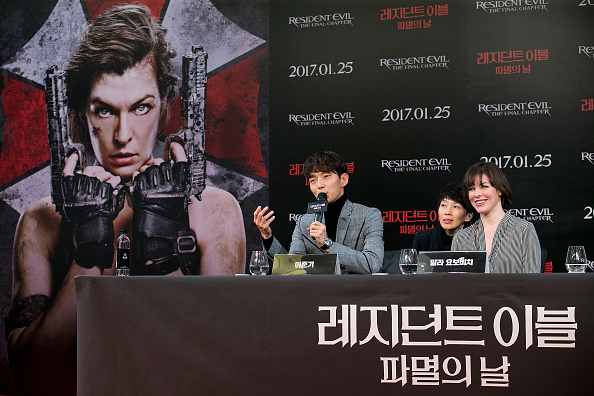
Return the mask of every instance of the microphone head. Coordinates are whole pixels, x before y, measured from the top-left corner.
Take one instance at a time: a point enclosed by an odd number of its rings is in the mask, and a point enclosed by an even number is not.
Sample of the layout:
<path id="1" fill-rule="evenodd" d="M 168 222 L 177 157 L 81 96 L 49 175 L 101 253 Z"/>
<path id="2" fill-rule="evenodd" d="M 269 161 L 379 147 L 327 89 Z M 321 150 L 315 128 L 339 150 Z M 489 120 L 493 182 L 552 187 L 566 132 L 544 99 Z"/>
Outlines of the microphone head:
<path id="1" fill-rule="evenodd" d="M 320 192 L 317 197 L 317 201 L 319 201 L 326 200 L 327 202 L 327 194 L 323 192 Z"/>

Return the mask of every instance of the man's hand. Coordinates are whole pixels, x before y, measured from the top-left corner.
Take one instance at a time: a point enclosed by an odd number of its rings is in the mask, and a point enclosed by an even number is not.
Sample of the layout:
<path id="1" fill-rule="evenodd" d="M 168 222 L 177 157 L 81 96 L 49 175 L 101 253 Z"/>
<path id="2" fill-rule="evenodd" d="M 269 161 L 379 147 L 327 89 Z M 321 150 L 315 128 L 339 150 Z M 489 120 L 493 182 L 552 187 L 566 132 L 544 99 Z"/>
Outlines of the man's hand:
<path id="1" fill-rule="evenodd" d="M 270 209 L 268 207 L 264 207 L 258 206 L 254 213 L 254 223 L 258 228 L 260 232 L 263 239 L 269 239 L 272 235 L 272 231 L 270 225 L 275 218 L 273 211 L 266 212 Z"/>
<path id="2" fill-rule="evenodd" d="M 324 241 L 327 237 L 326 226 L 323 224 L 317 221 L 316 221 L 310 225 L 307 229 L 310 233 L 310 237 L 315 240 L 317 244 L 320 248 L 324 245 Z"/>

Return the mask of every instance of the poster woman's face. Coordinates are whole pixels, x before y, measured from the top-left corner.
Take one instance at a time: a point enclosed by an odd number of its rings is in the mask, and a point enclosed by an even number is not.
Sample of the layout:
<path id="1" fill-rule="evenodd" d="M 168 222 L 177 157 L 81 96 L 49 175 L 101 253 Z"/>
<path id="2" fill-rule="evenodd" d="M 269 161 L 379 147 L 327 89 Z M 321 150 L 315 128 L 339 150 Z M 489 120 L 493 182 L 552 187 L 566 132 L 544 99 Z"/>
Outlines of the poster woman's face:
<path id="1" fill-rule="evenodd" d="M 132 179 L 133 173 L 150 159 L 157 134 L 162 105 L 153 65 L 146 58 L 125 71 L 123 75 L 108 73 L 100 75 L 92 84 L 86 107 L 87 124 L 94 153 L 100 164 L 109 172 L 126 180 Z"/>

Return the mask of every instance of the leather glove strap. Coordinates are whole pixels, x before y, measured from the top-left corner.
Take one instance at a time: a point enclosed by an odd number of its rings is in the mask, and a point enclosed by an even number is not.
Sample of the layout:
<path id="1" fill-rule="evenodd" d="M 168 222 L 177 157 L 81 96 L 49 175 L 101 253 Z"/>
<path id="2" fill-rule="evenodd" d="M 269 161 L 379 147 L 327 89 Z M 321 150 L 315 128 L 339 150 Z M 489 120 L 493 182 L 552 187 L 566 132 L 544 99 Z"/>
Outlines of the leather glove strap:
<path id="1" fill-rule="evenodd" d="M 91 268 L 98 266 L 101 270 L 112 267 L 114 249 L 113 244 L 114 240 L 113 221 L 123 206 L 124 193 L 120 188 L 114 195 L 114 189 L 109 183 L 103 182 L 96 178 L 81 174 L 71 176 L 62 177 L 62 182 L 65 198 L 64 217 L 73 224 L 73 242 L 75 250 L 74 259 L 79 266 L 86 268 Z"/>
<path id="2" fill-rule="evenodd" d="M 178 222 L 162 213 L 163 208 L 156 205 L 143 205 L 135 210 L 133 220 L 134 238 L 133 247 L 134 263 L 131 269 L 131 275 L 138 275 L 161 274 L 160 271 L 151 270 L 147 268 L 158 263 L 170 262 L 169 258 L 174 258 L 177 223 Z M 174 259 L 177 265 L 169 264 L 165 267 L 173 272 L 179 268 L 180 264 L 177 258 Z M 145 264 L 150 261 L 151 263 Z"/>
<path id="3" fill-rule="evenodd" d="M 135 211 L 135 230 L 140 233 L 140 237 L 135 236 L 133 245 L 134 263 L 131 269 L 132 275 L 160 275 L 170 273 L 180 268 L 186 274 L 198 274 L 200 253 L 197 248 L 195 236 L 189 227 L 187 214 L 183 212 L 175 222 L 150 211 Z M 136 264 L 139 263 L 147 263 L 150 260 L 153 264 Z M 155 266 L 158 262 L 160 266 Z"/>
<path id="4" fill-rule="evenodd" d="M 189 225 L 189 219 L 187 213 L 182 213 L 178 220 L 177 241 L 176 245 L 179 255 L 183 261 L 182 271 L 187 275 L 198 275 L 200 272 L 200 254 L 194 234 Z"/>
<path id="5" fill-rule="evenodd" d="M 102 269 L 112 268 L 114 250 L 113 243 L 114 239 L 113 222 L 111 215 L 99 212 L 86 221 L 79 224 L 75 224 L 73 233 L 75 250 L 75 254 L 74 258 L 77 264 L 85 268 L 91 268 L 98 266 Z"/>
<path id="6" fill-rule="evenodd" d="M 189 229 L 187 212 L 185 210 L 185 197 L 183 193 L 186 189 L 189 170 L 189 165 L 185 162 L 180 162 L 173 164 L 166 162 L 156 166 L 152 166 L 136 176 L 132 197 L 134 213 L 133 220 L 134 239 L 133 246 L 134 264 L 131 270 L 132 275 L 168 274 L 180 268 L 185 272 L 187 264 L 185 258 L 187 254 L 196 252 L 195 238 Z"/>
<path id="7" fill-rule="evenodd" d="M 171 273 L 175 271 L 180 267 L 178 257 L 173 257 L 166 258 L 161 261 L 154 261 L 153 263 L 141 266 L 143 268 L 140 268 L 141 273 L 136 273 L 132 275 L 166 275 Z"/>

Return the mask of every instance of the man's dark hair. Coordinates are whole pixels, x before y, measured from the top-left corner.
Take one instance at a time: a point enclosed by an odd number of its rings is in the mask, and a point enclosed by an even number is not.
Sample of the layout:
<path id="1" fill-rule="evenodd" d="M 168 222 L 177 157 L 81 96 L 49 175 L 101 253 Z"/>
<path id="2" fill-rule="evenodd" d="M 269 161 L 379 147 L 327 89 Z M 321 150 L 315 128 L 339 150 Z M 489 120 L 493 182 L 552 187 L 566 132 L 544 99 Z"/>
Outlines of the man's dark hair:
<path id="1" fill-rule="evenodd" d="M 172 59 L 176 54 L 165 39 L 166 29 L 157 23 L 148 9 L 139 5 L 124 5 L 111 8 L 103 13 L 86 28 L 78 48 L 72 56 L 66 72 L 67 95 L 69 108 L 73 112 L 72 127 L 73 140 L 82 142 L 89 152 L 93 153 L 86 121 L 85 111 L 92 84 L 104 73 L 114 73 L 121 76 L 128 69 L 146 59 L 153 66 L 161 100 L 168 103 L 177 95 L 177 78 L 172 72 Z"/>
<path id="2" fill-rule="evenodd" d="M 339 177 L 347 171 L 346 163 L 340 155 L 331 151 L 323 151 L 314 153 L 307 158 L 304 163 L 303 175 L 307 180 L 314 173 L 318 172 L 329 173 L 336 173 Z"/>
<path id="3" fill-rule="evenodd" d="M 474 184 L 476 176 L 482 177 L 483 174 L 488 177 L 490 184 L 501 192 L 501 202 L 503 207 L 512 203 L 512 191 L 507 178 L 501 169 L 493 163 L 489 162 L 479 162 L 472 165 L 467 171 L 463 179 L 464 195 L 465 200 L 470 204 L 468 197 L 468 191 Z"/>
<path id="4" fill-rule="evenodd" d="M 474 210 L 472 206 L 464 199 L 464 195 L 463 190 L 461 185 L 447 184 L 440 190 L 437 203 L 438 203 L 438 207 L 444 199 L 449 199 L 453 201 L 462 205 L 466 211 L 466 213 L 472 213 Z"/>

